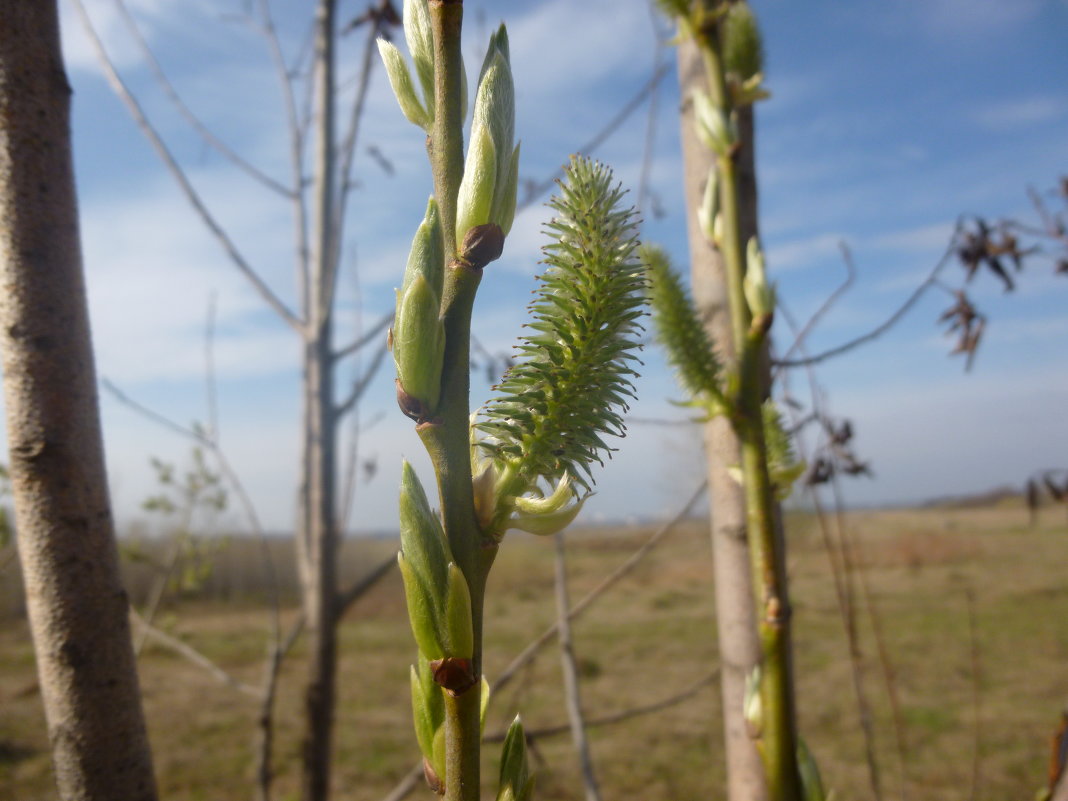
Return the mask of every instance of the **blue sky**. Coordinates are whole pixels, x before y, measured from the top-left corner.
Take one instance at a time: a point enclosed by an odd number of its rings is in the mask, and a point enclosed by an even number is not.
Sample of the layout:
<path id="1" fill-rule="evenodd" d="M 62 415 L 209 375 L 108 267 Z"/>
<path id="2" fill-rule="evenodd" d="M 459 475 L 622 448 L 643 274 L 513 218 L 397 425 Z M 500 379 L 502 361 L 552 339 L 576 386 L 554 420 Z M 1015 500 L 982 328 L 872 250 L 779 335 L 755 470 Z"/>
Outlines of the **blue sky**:
<path id="1" fill-rule="evenodd" d="M 769 100 L 758 108 L 758 167 L 763 231 L 770 270 L 795 317 L 810 315 L 843 276 L 838 242 L 849 243 L 859 271 L 855 288 L 820 324 L 809 344 L 816 351 L 865 332 L 894 310 L 939 258 L 960 212 L 1033 219 L 1025 188 L 1049 188 L 1068 168 L 1068 59 L 1068 3 L 1063 0 L 894 0 L 878 3 L 756 1 L 765 34 Z M 183 422 L 205 419 L 203 331 L 209 296 L 218 298 L 217 348 L 222 442 L 270 528 L 291 525 L 296 481 L 299 364 L 297 342 L 219 252 L 106 84 L 70 8 L 64 7 L 65 49 L 74 90 L 74 132 L 86 263 L 99 374 L 161 413 Z M 846 496 L 853 503 L 897 502 L 1018 482 L 1036 468 L 1063 466 L 1068 450 L 1068 313 L 1068 282 L 1037 261 L 1009 296 L 984 275 L 968 291 L 991 322 L 972 374 L 947 354 L 952 344 L 933 323 L 950 298 L 934 292 L 885 338 L 817 369 L 832 412 L 854 419 L 859 454 L 872 461 L 876 479 L 849 482 Z M 525 2 L 467 0 L 467 64 L 478 65 L 488 32 L 502 18 L 510 27 L 523 177 L 542 181 L 603 126 L 651 75 L 659 58 L 674 66 L 674 51 L 657 48 L 657 31 L 645 0 L 545 0 Z M 241 0 L 129 0 L 152 46 L 185 100 L 216 133 L 269 173 L 285 179 L 288 167 L 282 100 L 261 39 L 240 20 Z M 380 69 L 374 75 L 347 228 L 339 340 L 346 340 L 388 308 L 431 185 L 420 132 L 402 119 Z M 109 0 L 86 2 L 116 61 L 215 214 L 281 297 L 295 299 L 289 209 L 199 142 L 159 93 Z M 636 425 L 598 480 L 598 493 L 584 511 L 587 521 L 667 515 L 687 496 L 702 473 L 695 428 Z M 393 404 L 390 371 L 384 371 L 363 409 L 360 455 L 378 461 L 377 476 L 358 487 L 354 525 L 369 530 L 392 526 L 400 455 L 413 459 L 429 481 L 418 438 Z M 487 270 L 476 309 L 475 335 L 493 351 L 506 350 L 514 340 L 536 271 L 545 209 L 538 203 L 519 214 L 502 259 Z M 140 501 L 153 489 L 149 457 L 184 463 L 189 445 L 104 396 L 103 411 L 111 482 L 120 522 L 138 518 Z M 647 203 L 645 233 L 686 263 L 677 121 L 678 95 L 673 68 L 657 93 L 650 189 L 657 213 Z M 650 111 L 643 105 L 594 155 L 612 165 L 625 186 L 638 187 Z M 658 353 L 649 348 L 635 417 L 685 419 L 668 401 L 679 396 Z M 289 53 L 299 47 L 311 18 L 297 4 L 276 3 Z M 364 39 L 360 32 L 342 43 L 343 74 L 353 75 Z M 364 146 L 375 145 L 395 168 L 388 176 Z M 488 398 L 489 385 L 474 378 L 472 403 Z M 791 384 L 799 398 L 808 397 L 803 373 Z M 945 280 L 960 283 L 959 267 L 950 267 Z"/>

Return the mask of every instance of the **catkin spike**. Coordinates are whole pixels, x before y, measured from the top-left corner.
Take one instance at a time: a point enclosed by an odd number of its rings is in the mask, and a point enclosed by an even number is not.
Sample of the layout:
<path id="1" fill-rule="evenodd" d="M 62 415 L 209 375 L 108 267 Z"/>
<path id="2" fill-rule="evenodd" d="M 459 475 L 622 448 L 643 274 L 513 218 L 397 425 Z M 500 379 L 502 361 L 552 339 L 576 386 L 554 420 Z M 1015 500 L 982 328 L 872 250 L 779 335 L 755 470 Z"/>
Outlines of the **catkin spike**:
<path id="1" fill-rule="evenodd" d="M 488 403 L 478 428 L 489 436 L 480 443 L 494 459 L 516 463 L 526 487 L 541 479 L 554 483 L 565 475 L 586 491 L 592 481 L 591 464 L 610 451 L 603 435 L 624 436 L 622 413 L 634 392 L 633 381 L 644 296 L 645 282 L 637 251 L 634 210 L 620 208 L 624 192 L 604 165 L 576 157 L 567 169 L 567 179 L 549 205 L 557 214 L 545 227 L 553 241 L 543 248 L 546 266 L 532 306 L 532 332 L 517 346 L 523 357 L 502 379 L 499 396 Z"/>

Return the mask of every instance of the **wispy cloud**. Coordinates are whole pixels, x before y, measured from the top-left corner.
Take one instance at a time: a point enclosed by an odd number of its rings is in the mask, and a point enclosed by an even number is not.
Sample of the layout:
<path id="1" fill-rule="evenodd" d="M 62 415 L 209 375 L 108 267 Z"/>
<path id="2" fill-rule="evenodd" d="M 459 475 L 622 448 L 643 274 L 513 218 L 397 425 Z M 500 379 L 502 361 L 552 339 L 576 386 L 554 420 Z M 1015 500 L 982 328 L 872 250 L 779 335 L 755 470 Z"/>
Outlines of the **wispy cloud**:
<path id="1" fill-rule="evenodd" d="M 1043 95 L 1036 95 L 1017 99 L 1011 99 L 985 105 L 974 110 L 972 116 L 977 124 L 994 133 L 1005 133 L 1056 120 L 1068 114 L 1068 103 L 1063 96 Z"/>

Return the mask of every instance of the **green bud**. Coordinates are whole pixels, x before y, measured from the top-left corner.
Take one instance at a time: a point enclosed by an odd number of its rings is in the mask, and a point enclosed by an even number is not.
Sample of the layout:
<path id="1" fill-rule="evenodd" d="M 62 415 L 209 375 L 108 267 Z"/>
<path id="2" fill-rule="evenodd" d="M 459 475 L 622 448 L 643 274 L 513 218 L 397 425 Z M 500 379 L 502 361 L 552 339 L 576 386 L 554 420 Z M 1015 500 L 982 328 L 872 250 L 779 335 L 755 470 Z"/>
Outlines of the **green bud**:
<path id="1" fill-rule="evenodd" d="M 444 633 L 445 652 L 447 656 L 456 658 L 469 659 L 473 656 L 474 644 L 470 593 L 467 582 L 461 570 L 453 563 L 448 564 L 448 585 L 445 608 Z"/>
<path id="2" fill-rule="evenodd" d="M 494 204 L 491 214 L 491 220 L 500 226 L 504 234 L 508 234 L 514 220 L 517 202 L 518 179 L 520 148 L 521 143 L 517 143 L 509 160 L 504 182 L 498 184 L 495 191 Z"/>
<path id="3" fill-rule="evenodd" d="M 460 242 L 469 228 L 490 222 L 497 223 L 505 233 L 510 228 L 515 209 L 515 196 L 518 179 L 518 152 L 514 147 L 514 86 L 509 59 L 509 48 L 506 28 L 502 25 L 491 37 L 481 71 L 474 105 L 471 140 L 459 193 L 456 238 Z"/>
<path id="4" fill-rule="evenodd" d="M 416 276 L 422 274 L 436 294 L 440 297 L 443 284 L 444 262 L 443 241 L 440 217 L 436 201 L 432 195 L 428 201 L 424 219 L 419 226 L 412 242 L 401 289 L 401 295 L 407 290 Z"/>
<path id="5" fill-rule="evenodd" d="M 716 168 L 712 167 L 709 171 L 701 203 L 697 210 L 698 220 L 702 231 L 707 239 L 716 242 L 716 219 L 719 214 L 720 197 L 719 190 L 719 174 Z"/>
<path id="6" fill-rule="evenodd" d="M 449 590 L 448 566 L 451 560 L 440 521 L 430 508 L 426 495 L 411 465 L 405 460 L 402 464 L 402 477 L 399 507 L 401 550 L 398 560 L 403 576 L 410 621 L 419 648 L 426 659 L 439 659 L 445 656 L 445 639 L 442 635 Z"/>
<path id="7" fill-rule="evenodd" d="M 751 236 L 747 245 L 747 258 L 746 271 L 743 283 L 744 294 L 751 313 L 754 317 L 772 314 L 774 310 L 775 300 L 774 288 L 767 283 L 763 253 L 756 238 Z"/>
<path id="8" fill-rule="evenodd" d="M 418 99 L 407 63 L 398 48 L 387 40 L 379 38 L 377 43 L 392 89 L 403 113 L 409 121 L 425 130 L 429 130 L 434 116 L 426 110 Z"/>
<path id="9" fill-rule="evenodd" d="M 533 779 L 529 772 L 526 749 L 526 738 L 520 718 L 517 716 L 509 728 L 503 745 L 500 769 L 499 790 L 496 801 L 528 801 L 532 797 Z"/>
<path id="10" fill-rule="evenodd" d="M 402 551 L 398 553 L 398 565 L 402 576 L 410 625 L 419 650 L 425 659 L 430 660 L 443 658 L 444 652 L 438 633 L 437 619 L 437 607 L 432 589 L 428 586 L 423 577 L 416 572 Z"/>
<path id="11" fill-rule="evenodd" d="M 473 493 L 476 516 L 480 525 L 483 530 L 487 529 L 491 524 L 497 508 L 496 486 L 498 474 L 495 465 L 492 460 L 485 460 L 481 469 L 473 470 Z"/>
<path id="12" fill-rule="evenodd" d="M 739 82 L 745 82 L 762 71 L 764 58 L 762 38 L 754 14 L 746 2 L 732 2 L 722 24 L 723 58 L 727 74 Z"/>
<path id="13" fill-rule="evenodd" d="M 468 229 L 490 222 L 497 172 L 497 156 L 492 134 L 487 126 L 479 126 L 472 132 L 471 143 L 465 164 L 465 169 L 458 192 L 457 207 L 456 240 L 461 242 Z"/>
<path id="14" fill-rule="evenodd" d="M 403 27 L 408 49 L 414 63 L 416 73 L 422 88 L 428 119 L 433 120 L 435 103 L 433 38 L 429 10 L 427 0 L 404 0 L 403 11 Z"/>
<path id="15" fill-rule="evenodd" d="M 798 769 L 800 774 L 802 789 L 803 801 L 825 801 L 826 798 L 818 765 L 804 740 L 798 737 L 797 755 Z"/>
<path id="16" fill-rule="evenodd" d="M 439 314 L 440 301 L 424 274 L 416 273 L 403 294 L 399 293 L 392 339 L 392 349 L 400 386 L 407 395 L 422 405 L 419 417 L 429 417 L 435 409 L 439 400 L 445 341 L 444 326 Z"/>
<path id="17" fill-rule="evenodd" d="M 707 93 L 699 90 L 692 94 L 695 116 L 695 121 L 697 133 L 703 144 L 720 157 L 728 157 L 737 140 L 737 133 L 734 125 L 724 110 L 713 105 Z"/>
<path id="18" fill-rule="evenodd" d="M 439 729 L 443 728 L 445 715 L 444 702 L 441 688 L 435 683 L 427 660 L 419 658 L 419 667 L 411 666 L 410 679 L 414 722 L 417 739 L 422 754 L 433 766 L 440 776 L 442 775 L 434 761 L 434 739 Z"/>

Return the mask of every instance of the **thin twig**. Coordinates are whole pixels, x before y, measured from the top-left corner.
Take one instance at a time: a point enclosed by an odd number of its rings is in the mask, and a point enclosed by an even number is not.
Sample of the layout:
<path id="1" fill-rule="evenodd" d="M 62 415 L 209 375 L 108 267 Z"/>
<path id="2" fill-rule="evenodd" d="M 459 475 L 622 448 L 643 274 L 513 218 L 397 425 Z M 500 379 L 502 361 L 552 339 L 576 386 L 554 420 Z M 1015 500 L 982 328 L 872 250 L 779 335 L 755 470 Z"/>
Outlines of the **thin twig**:
<path id="1" fill-rule="evenodd" d="M 220 667 L 198 651 L 180 640 L 147 623 L 131 605 L 130 610 L 130 616 L 136 625 L 146 632 L 150 639 L 166 647 L 207 671 L 222 683 L 244 694 L 257 698 L 261 695 L 261 690 L 238 679 Z"/>
<path id="2" fill-rule="evenodd" d="M 278 78 L 282 92 L 289 138 L 290 178 L 293 189 L 295 248 L 295 257 L 301 295 L 300 307 L 304 320 L 309 318 L 309 270 L 308 213 L 305 195 L 304 150 L 305 137 L 302 129 L 293 86 L 293 78 L 287 68 L 268 0 L 260 0 L 260 31 L 266 40 L 270 57 Z"/>
<path id="3" fill-rule="evenodd" d="M 828 295 L 822 305 L 818 308 L 795 336 L 792 344 L 785 352 L 781 358 L 787 359 L 801 346 L 818 323 L 855 281 L 856 269 L 849 249 L 846 243 L 840 241 L 839 245 L 846 270 L 846 276 L 842 283 Z"/>
<path id="4" fill-rule="evenodd" d="M 555 536 L 555 592 L 557 608 L 557 628 L 564 682 L 565 701 L 573 743 L 578 757 L 587 801 L 600 801 L 601 796 L 586 735 L 586 725 L 582 708 L 578 667 L 573 647 L 569 617 L 569 597 L 567 583 L 565 532 L 558 532 Z"/>
<path id="5" fill-rule="evenodd" d="M 981 684 L 982 680 L 981 663 L 974 590 L 970 585 L 965 591 L 968 620 L 969 644 L 974 733 L 971 785 L 969 796 L 970 801 L 978 801 L 981 784 L 982 732 Z"/>
<path id="6" fill-rule="evenodd" d="M 303 331 L 303 323 L 273 291 L 243 256 L 235 243 L 209 210 L 155 127 L 149 120 L 142 107 L 118 73 L 93 25 L 82 0 L 72 0 L 85 30 L 95 50 L 106 78 L 177 183 L 191 206 L 235 267 L 250 283 L 255 290 L 280 318 L 297 331 Z"/>
<path id="7" fill-rule="evenodd" d="M 391 310 L 385 314 L 372 326 L 370 330 L 360 336 L 355 340 L 347 345 L 335 351 L 333 358 L 335 361 L 339 361 L 361 350 L 363 347 L 377 339 L 389 326 L 393 322 L 394 314 L 394 310 Z"/>
<path id="8" fill-rule="evenodd" d="M 667 64 L 661 64 L 653 73 L 649 79 L 609 122 L 588 141 L 574 151 L 589 154 L 615 133 L 627 119 L 652 93 L 661 80 L 667 75 L 669 70 Z M 553 189 L 557 180 L 565 173 L 562 167 L 539 183 L 528 185 L 523 199 L 517 204 L 517 213 L 534 204 L 542 196 Z"/>
<path id="9" fill-rule="evenodd" d="M 899 308 L 895 311 L 882 323 L 870 331 L 851 340 L 822 352 L 802 358 L 772 360 L 773 365 L 780 368 L 790 368 L 819 363 L 828 359 L 841 355 L 878 338 L 897 323 L 937 281 L 938 275 L 950 263 L 956 252 L 958 236 L 962 227 L 962 222 L 958 220 L 945 252 L 926 277 Z"/>
<path id="10" fill-rule="evenodd" d="M 284 197 L 291 198 L 294 192 L 252 164 L 222 141 L 196 116 L 180 96 L 172 83 L 166 75 L 154 53 L 142 34 L 139 26 L 127 7 L 125 0 L 112 0 L 163 94 L 206 144 L 262 185 Z"/>
<path id="11" fill-rule="evenodd" d="M 571 607 L 568 616 L 569 620 L 575 620 L 580 616 L 609 589 L 633 570 L 659 543 L 668 534 L 682 521 L 686 519 L 697 502 L 703 495 L 707 487 L 707 481 L 702 481 L 686 503 L 669 521 L 665 523 L 641 546 L 624 562 L 592 589 L 578 602 Z M 523 649 L 496 678 L 492 685 L 494 691 L 498 692 L 511 681 L 517 672 L 537 655 L 540 650 L 557 635 L 558 627 L 554 622 L 534 640 Z"/>
<path id="12" fill-rule="evenodd" d="M 353 604 L 387 575 L 391 572 L 397 563 L 397 556 L 391 553 L 388 557 L 384 559 L 346 590 L 339 594 L 337 602 L 338 615 L 339 619 Z"/>
<path id="13" fill-rule="evenodd" d="M 719 676 L 719 669 L 714 669 L 689 687 L 674 695 L 651 703 L 630 708 L 606 715 L 587 719 L 586 724 L 587 729 L 597 728 L 612 725 L 667 709 L 687 701 L 713 682 Z M 528 740 L 535 740 L 562 735 L 570 731 L 570 723 L 565 723 L 536 729 L 530 729 L 525 732 Z M 506 735 L 505 730 L 486 735 L 484 742 L 494 743 L 503 742 Z"/>
<path id="14" fill-rule="evenodd" d="M 335 413 L 339 417 L 345 415 L 358 403 L 376 375 L 384 360 L 388 348 L 384 340 L 373 356 L 370 364 L 365 370 L 361 376 L 356 379 L 347 397 L 338 403 Z"/>

